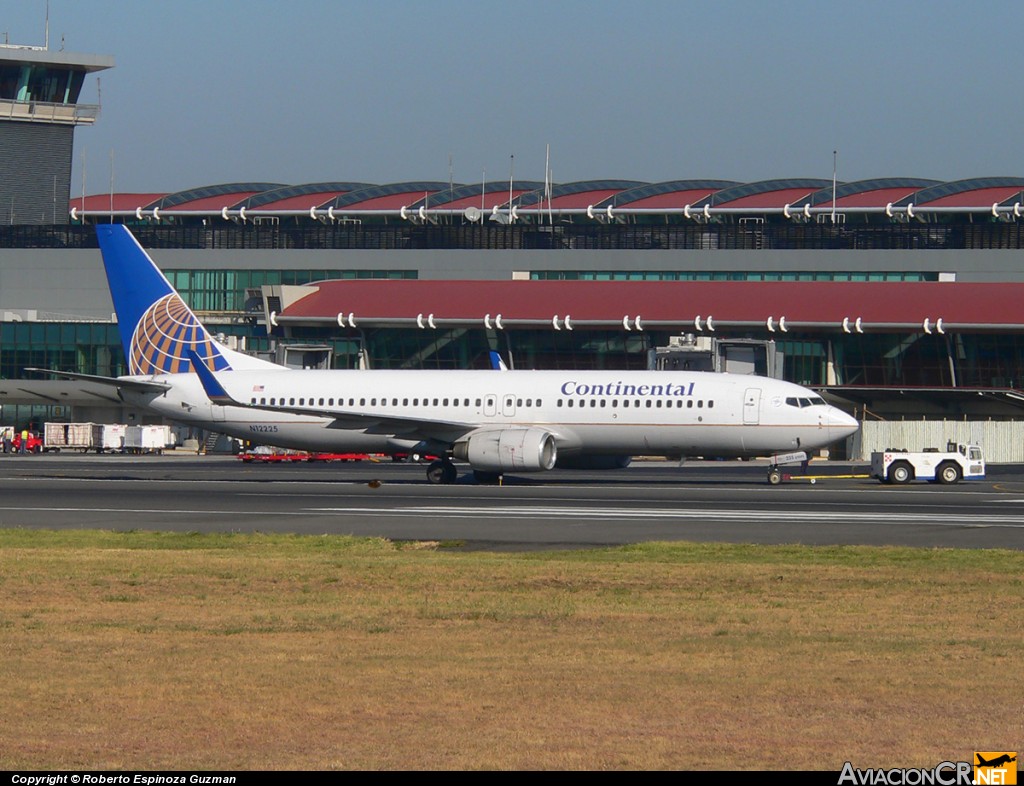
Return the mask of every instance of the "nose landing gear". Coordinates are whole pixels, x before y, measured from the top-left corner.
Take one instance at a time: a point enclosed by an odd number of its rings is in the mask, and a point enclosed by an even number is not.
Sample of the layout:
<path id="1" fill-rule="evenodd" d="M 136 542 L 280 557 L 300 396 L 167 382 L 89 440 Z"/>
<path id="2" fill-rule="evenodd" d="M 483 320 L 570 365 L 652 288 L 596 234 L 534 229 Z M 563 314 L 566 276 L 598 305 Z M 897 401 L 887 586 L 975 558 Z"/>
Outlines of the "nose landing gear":
<path id="1" fill-rule="evenodd" d="M 808 465 L 808 457 L 806 452 L 800 451 L 786 454 L 778 454 L 771 456 L 771 463 L 768 471 L 767 478 L 768 483 L 773 486 L 780 485 L 785 478 L 779 466 L 783 464 L 801 464 L 801 473 L 806 474 Z"/>

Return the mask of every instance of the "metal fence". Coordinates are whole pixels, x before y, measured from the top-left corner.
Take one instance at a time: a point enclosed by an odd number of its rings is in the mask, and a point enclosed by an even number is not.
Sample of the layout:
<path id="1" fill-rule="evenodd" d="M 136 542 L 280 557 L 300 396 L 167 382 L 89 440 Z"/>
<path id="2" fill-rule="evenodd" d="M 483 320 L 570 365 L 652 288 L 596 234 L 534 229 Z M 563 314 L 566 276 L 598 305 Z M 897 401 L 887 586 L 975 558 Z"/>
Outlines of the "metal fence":
<path id="1" fill-rule="evenodd" d="M 861 429 L 853 439 L 850 454 L 851 460 L 869 462 L 873 451 L 883 451 L 891 448 L 917 451 L 933 447 L 945 450 L 948 441 L 978 444 L 983 447 L 987 461 L 995 463 L 1024 463 L 1024 421 L 914 420 L 893 421 L 866 421 L 861 424 Z"/>

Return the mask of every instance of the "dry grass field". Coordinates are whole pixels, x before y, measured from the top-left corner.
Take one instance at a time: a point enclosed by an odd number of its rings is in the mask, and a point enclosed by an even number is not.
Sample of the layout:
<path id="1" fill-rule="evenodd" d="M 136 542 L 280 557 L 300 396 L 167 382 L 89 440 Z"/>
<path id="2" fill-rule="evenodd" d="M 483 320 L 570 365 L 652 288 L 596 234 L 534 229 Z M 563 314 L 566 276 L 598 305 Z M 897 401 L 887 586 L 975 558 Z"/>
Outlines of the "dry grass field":
<path id="1" fill-rule="evenodd" d="M 934 765 L 943 760 L 968 759 L 972 751 L 1024 749 L 1021 678 L 1024 671 L 1024 554 L 1014 552 L 661 544 L 591 551 L 509 554 L 467 553 L 435 544 L 408 545 L 352 538 L 2 530 L 0 545 L 0 769 L 827 769 Z"/>

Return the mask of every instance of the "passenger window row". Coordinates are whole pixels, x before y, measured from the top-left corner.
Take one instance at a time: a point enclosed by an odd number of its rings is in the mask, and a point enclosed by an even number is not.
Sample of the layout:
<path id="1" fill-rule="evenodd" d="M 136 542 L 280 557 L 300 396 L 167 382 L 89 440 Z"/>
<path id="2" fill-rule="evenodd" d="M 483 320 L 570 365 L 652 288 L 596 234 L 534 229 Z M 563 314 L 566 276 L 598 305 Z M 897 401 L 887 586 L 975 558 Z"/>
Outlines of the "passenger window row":
<path id="1" fill-rule="evenodd" d="M 650 408 L 684 408 L 684 399 L 679 399 L 667 401 L 646 399 L 642 400 L 638 399 L 633 400 L 623 399 L 620 403 L 619 399 L 589 399 L 589 405 L 587 399 L 574 399 L 558 400 L 555 406 L 562 407 L 605 407 L 618 408 L 621 403 L 621 408 L 639 408 L 643 407 Z M 715 404 L 713 400 L 706 401 L 702 400 L 685 399 L 685 408 L 713 408 Z"/>
<path id="2" fill-rule="evenodd" d="M 483 399 L 477 398 L 471 405 L 471 399 L 447 398 L 390 398 L 382 397 L 337 399 L 321 397 L 308 399 L 308 406 L 346 407 L 350 408 L 370 406 L 411 407 L 483 407 Z M 307 406 L 307 399 L 303 397 L 280 398 L 276 397 L 252 397 L 250 401 L 251 405 L 282 406 Z M 516 399 L 516 406 L 529 408 L 542 406 L 542 399 Z"/>
<path id="3" fill-rule="evenodd" d="M 445 398 L 402 398 L 358 398 L 322 398 L 308 398 L 308 406 L 349 407 L 383 406 L 402 407 L 483 407 L 483 400 L 478 398 L 471 403 L 471 399 Z M 621 399 L 597 399 L 557 399 L 556 406 L 562 407 L 623 408 L 684 408 L 684 399 L 669 401 L 645 399 Z M 252 397 L 250 403 L 254 405 L 285 406 L 307 406 L 306 398 Z M 685 408 L 714 408 L 714 400 L 703 400 L 685 399 Z M 542 399 L 519 399 L 515 403 L 518 408 L 542 407 Z M 826 403 L 821 399 L 801 399 L 789 398 L 786 404 L 799 407 L 813 405 L 805 402 Z"/>

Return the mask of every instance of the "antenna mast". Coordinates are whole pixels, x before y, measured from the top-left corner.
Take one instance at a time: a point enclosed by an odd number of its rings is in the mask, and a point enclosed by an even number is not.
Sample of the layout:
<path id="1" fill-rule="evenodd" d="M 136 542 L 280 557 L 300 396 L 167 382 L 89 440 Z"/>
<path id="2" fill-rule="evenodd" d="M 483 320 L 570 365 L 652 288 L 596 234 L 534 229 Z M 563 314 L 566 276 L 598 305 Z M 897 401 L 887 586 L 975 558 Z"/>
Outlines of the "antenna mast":
<path id="1" fill-rule="evenodd" d="M 112 148 L 110 152 L 110 223 L 114 223 L 114 149 Z"/>
<path id="2" fill-rule="evenodd" d="M 510 154 L 510 171 L 509 194 L 509 219 L 508 223 L 511 224 L 513 220 L 512 215 L 513 186 L 514 176 L 514 154 Z"/>
<path id="3" fill-rule="evenodd" d="M 81 164 L 82 178 L 82 187 L 81 208 L 83 212 L 82 224 L 86 224 L 84 214 L 86 203 L 86 148 L 83 146 Z"/>
<path id="4" fill-rule="evenodd" d="M 836 184 L 837 162 L 837 150 L 833 150 L 833 173 L 832 196 L 831 221 L 833 225 L 836 223 Z"/>
<path id="5" fill-rule="evenodd" d="M 546 150 L 545 173 L 545 194 L 548 204 L 548 212 L 549 224 L 553 226 L 552 203 L 552 177 L 550 167 L 550 144 L 546 144 Z"/>
<path id="6" fill-rule="evenodd" d="M 453 157 L 452 153 L 449 153 L 448 159 L 449 189 L 449 223 L 453 223 L 451 215 L 453 196 Z"/>

